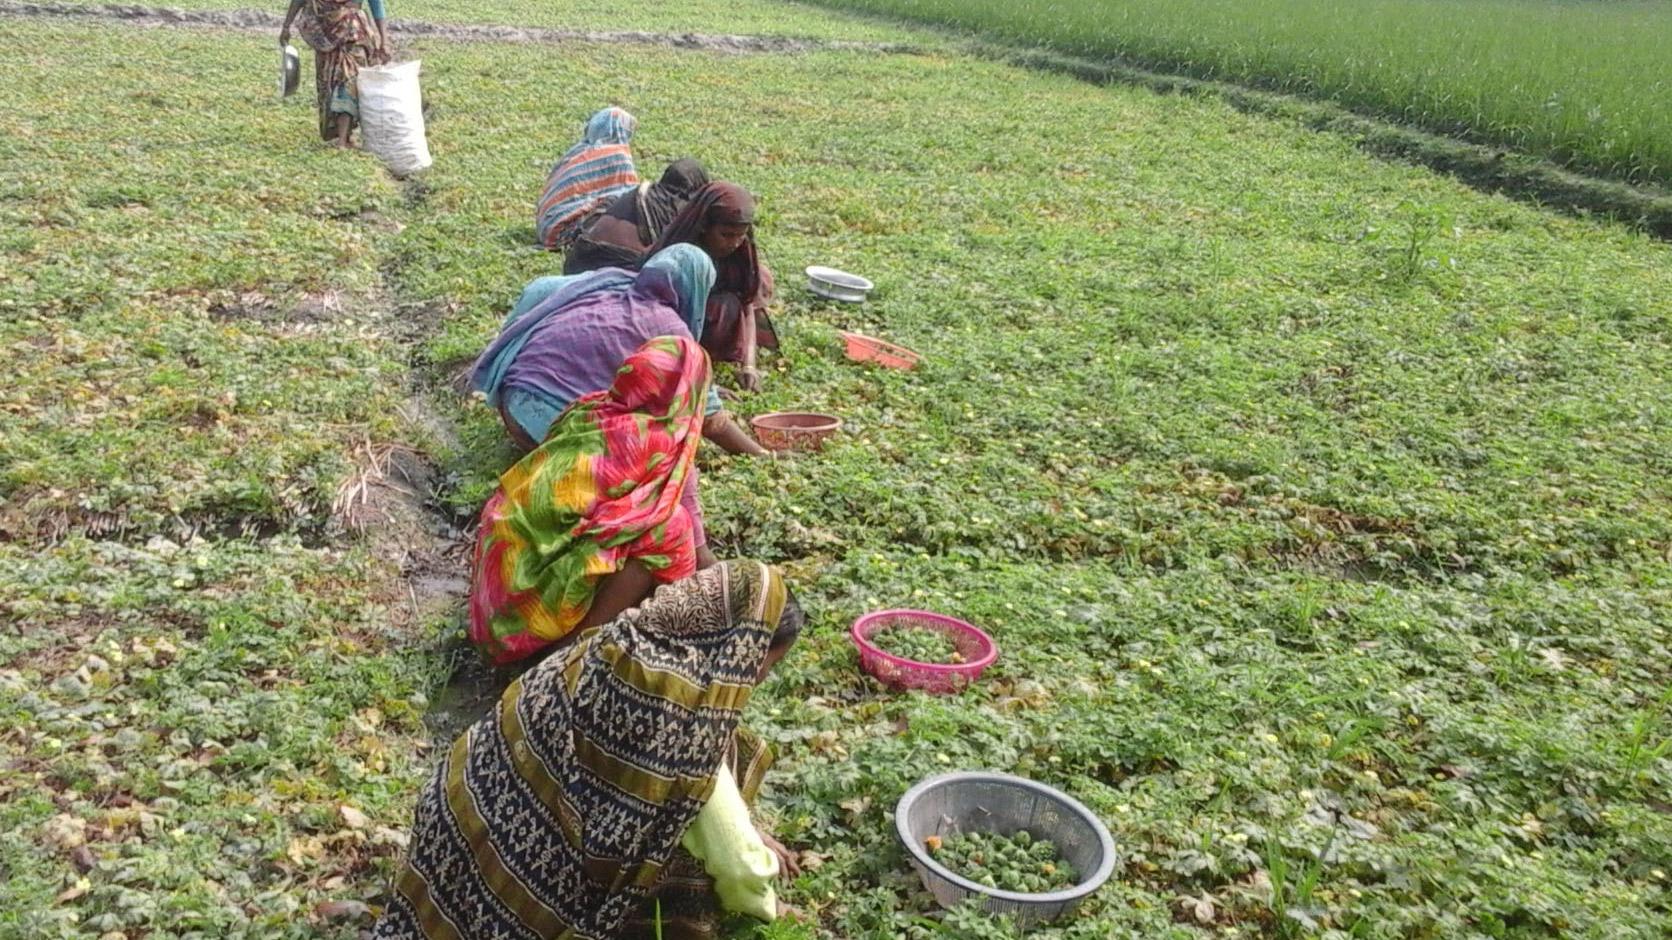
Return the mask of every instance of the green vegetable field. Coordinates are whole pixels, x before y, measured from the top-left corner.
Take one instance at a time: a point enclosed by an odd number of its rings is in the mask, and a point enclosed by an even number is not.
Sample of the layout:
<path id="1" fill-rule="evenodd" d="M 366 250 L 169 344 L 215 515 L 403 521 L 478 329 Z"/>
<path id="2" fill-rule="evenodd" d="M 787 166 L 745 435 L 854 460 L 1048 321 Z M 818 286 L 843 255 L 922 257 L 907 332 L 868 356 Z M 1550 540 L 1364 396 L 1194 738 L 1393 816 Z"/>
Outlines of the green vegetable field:
<path id="1" fill-rule="evenodd" d="M 1672 22 L 1672 5 L 1658 0 L 1056 0 L 822 0 L 832 6 L 898 15 L 1093 57 L 1117 57 L 1160 69 L 1331 99 L 1373 115 L 1549 157 L 1564 165 L 1644 183 L 1672 183 L 1672 84 L 1665 63 Z"/>
<path id="2" fill-rule="evenodd" d="M 0 13 L 0 49 L 24 81 L 0 81 L 0 412 L 0 934 L 0 939 L 355 938 L 384 904 L 417 793 L 470 702 L 493 691 L 461 637 L 470 522 L 513 455 L 498 420 L 456 384 L 526 281 L 559 265 L 532 245 L 532 206 L 548 167 L 595 108 L 616 103 L 637 114 L 640 168 L 691 155 L 760 196 L 762 252 L 779 276 L 784 349 L 740 412 L 817 409 L 847 422 L 822 453 L 766 463 L 704 452 L 702 499 L 717 551 L 781 564 L 809 612 L 808 633 L 751 703 L 746 722 L 777 747 L 761 816 L 807 869 L 783 894 L 806 918 L 732 933 L 767 938 L 1017 937 L 1017 930 L 974 910 L 938 911 L 897 845 L 891 809 L 909 786 L 936 770 L 992 769 L 1062 787 L 1105 821 L 1121 854 L 1112 880 L 1068 921 L 1028 932 L 1035 938 L 1641 938 L 1672 934 L 1672 248 L 1625 226 L 1557 214 L 1364 153 L 1346 139 L 1206 99 L 1097 86 L 969 56 L 934 32 L 792 3 L 490 5 L 481 0 L 395 0 L 398 20 L 791 36 L 911 45 L 736 53 L 648 44 L 396 38 L 423 65 L 434 167 L 416 181 L 394 181 L 367 155 L 319 148 L 309 90 L 282 103 L 272 92 L 275 29 L 180 28 Z M 1580 8 L 1608 41 L 1559 68 L 1577 30 L 1549 27 L 1539 72 L 1605 104 L 1604 132 L 1577 142 L 1567 110 L 1492 113 L 1511 139 L 1611 173 L 1663 178 L 1669 165 L 1661 71 L 1636 64 L 1665 5 L 1551 4 L 1550 19 L 1496 17 L 1495 43 Z M 930 608 L 981 625 L 1002 651 L 978 683 L 955 698 L 889 691 L 859 672 L 848 625 L 878 607 Z M 876 334 L 925 354 L 912 373 L 846 363 L 839 329 Z M 820 302 L 800 287 L 807 264 L 831 264 L 877 282 L 863 307 Z M 1547 92 L 1503 66 L 1485 102 L 1506 109 Z M 1505 3 L 1451 3 L 1450 35 Z M 1431 85 L 1392 92 L 1438 114 Z M 1365 1 L 1364 32 L 1394 3 Z"/>

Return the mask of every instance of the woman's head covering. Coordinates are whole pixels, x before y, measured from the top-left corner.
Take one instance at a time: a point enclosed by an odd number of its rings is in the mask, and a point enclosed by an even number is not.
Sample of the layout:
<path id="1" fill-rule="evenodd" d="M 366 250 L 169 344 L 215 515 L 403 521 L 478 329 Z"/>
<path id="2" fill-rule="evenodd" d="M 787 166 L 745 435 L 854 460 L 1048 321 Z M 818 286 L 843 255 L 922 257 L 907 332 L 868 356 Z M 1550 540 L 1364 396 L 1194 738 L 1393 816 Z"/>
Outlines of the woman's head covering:
<path id="1" fill-rule="evenodd" d="M 710 179 L 700 162 L 692 158 L 682 158 L 669 164 L 657 185 L 682 196 L 688 198 L 709 183 Z"/>
<path id="2" fill-rule="evenodd" d="M 753 196 L 745 189 L 734 184 L 722 183 L 716 189 L 707 212 L 707 225 L 736 224 L 754 225 L 756 219 L 756 205 Z"/>
<path id="3" fill-rule="evenodd" d="M 735 747 L 741 714 L 756 687 L 787 592 L 777 571 L 755 561 L 725 562 L 659 589 L 642 604 L 533 668 L 508 688 L 495 712 L 461 736 L 419 799 L 407 862 L 396 879 L 394 897 L 374 937 L 426 938 L 425 925 L 471 924 L 471 936 L 617 937 L 666 873 L 680 840 L 713 791 L 721 760 Z"/>
<path id="4" fill-rule="evenodd" d="M 471 373 L 470 383 L 490 407 L 499 411 L 513 437 L 523 448 L 533 448 L 544 438 L 557 415 L 573 403 L 574 384 L 561 378 L 556 366 L 546 371 L 529 367 L 550 361 L 541 352 L 540 329 L 550 319 L 591 304 L 612 302 L 621 317 L 648 316 L 643 305 L 659 305 L 675 311 L 694 339 L 700 340 L 705 328 L 709 292 L 716 276 L 713 263 L 699 247 L 679 244 L 646 263 L 638 274 L 613 267 L 580 275 L 536 278 L 525 288 L 494 341 L 482 352 Z M 711 387 L 703 405 L 704 414 L 714 414 L 724 407 L 717 394 Z M 599 356 L 622 354 L 619 350 L 593 346 Z"/>
<path id="5" fill-rule="evenodd" d="M 766 652 L 787 603 L 788 589 L 779 570 L 756 561 L 723 561 L 677 584 L 660 587 L 645 604 L 626 612 L 601 630 L 615 633 L 615 642 L 638 649 L 649 647 L 678 647 L 713 631 L 747 631 L 752 637 L 749 656 L 725 670 L 724 681 L 747 685 L 752 692 Z M 687 608 L 669 602 L 680 595 L 701 599 Z M 766 644 L 755 651 L 754 641 L 763 639 Z M 635 634 L 643 639 L 629 643 L 626 638 Z"/>
<path id="6" fill-rule="evenodd" d="M 653 184 L 642 184 L 636 194 L 636 222 L 640 239 L 646 245 L 653 244 L 678 212 L 692 196 L 708 184 L 709 179 L 700 162 L 690 158 L 684 158 L 669 165 L 659 181 Z"/>
<path id="7" fill-rule="evenodd" d="M 617 107 L 608 107 L 593 114 L 588 120 L 584 128 L 582 142 L 577 146 L 612 144 L 629 144 L 636 129 L 637 119 L 624 109 Z"/>
<path id="8" fill-rule="evenodd" d="M 581 140 L 567 151 L 554 165 L 536 209 L 536 234 L 541 245 L 552 250 L 562 250 L 578 235 L 585 220 L 596 207 L 638 186 L 639 180 L 629 144 L 636 128 L 636 119 L 623 109 L 612 107 L 597 112 L 587 122 Z"/>
<path id="9" fill-rule="evenodd" d="M 748 191 L 733 183 L 718 181 L 709 183 L 696 193 L 667 226 L 647 254 L 653 255 L 673 244 L 698 243 L 709 227 L 717 225 L 753 225 L 756 217 L 755 201 Z M 756 302 L 761 291 L 760 267 L 753 232 L 732 255 L 716 261 L 717 275 L 716 288 L 738 293 L 747 305 Z"/>
<path id="10" fill-rule="evenodd" d="M 690 330 L 692 337 L 700 341 L 702 337 L 708 296 L 717 276 L 715 266 L 707 254 L 695 245 L 681 244 L 670 246 L 650 258 L 644 265 L 634 285 L 634 291 L 661 301 L 676 309 Z"/>
<path id="11" fill-rule="evenodd" d="M 661 336 L 647 342 L 624 361 L 609 389 L 581 396 L 553 422 L 543 442 L 502 475 L 499 489 L 483 510 L 475 554 L 475 577 L 469 603 L 471 639 L 498 663 L 516 661 L 565 636 L 587 615 L 600 579 L 636 558 L 664 583 L 693 573 L 696 549 L 692 520 L 680 501 L 700 440 L 710 375 L 708 357 L 690 337 Z"/>

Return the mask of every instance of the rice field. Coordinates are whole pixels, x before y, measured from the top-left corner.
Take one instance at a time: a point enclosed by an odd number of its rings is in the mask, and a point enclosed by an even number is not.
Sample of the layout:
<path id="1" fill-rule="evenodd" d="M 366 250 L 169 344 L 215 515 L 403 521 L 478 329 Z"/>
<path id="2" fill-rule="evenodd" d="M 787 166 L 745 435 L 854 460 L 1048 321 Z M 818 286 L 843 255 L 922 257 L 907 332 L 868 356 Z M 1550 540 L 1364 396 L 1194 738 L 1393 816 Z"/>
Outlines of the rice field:
<path id="1" fill-rule="evenodd" d="M 934 22 L 1078 55 L 1119 58 L 1159 69 L 1330 99 L 1361 112 L 1543 156 L 1571 168 L 1639 183 L 1666 184 L 1672 175 L 1672 3 L 1551 0 L 948 0 L 821 0 L 831 5 Z"/>

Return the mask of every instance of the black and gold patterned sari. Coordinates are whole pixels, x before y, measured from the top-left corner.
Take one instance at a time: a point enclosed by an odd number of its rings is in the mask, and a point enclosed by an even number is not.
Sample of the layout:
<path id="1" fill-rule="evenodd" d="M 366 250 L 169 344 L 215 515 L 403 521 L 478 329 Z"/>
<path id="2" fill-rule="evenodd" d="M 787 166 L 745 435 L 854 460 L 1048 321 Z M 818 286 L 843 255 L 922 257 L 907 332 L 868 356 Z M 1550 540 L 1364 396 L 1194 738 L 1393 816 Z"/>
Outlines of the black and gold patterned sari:
<path id="1" fill-rule="evenodd" d="M 641 917 L 652 896 L 663 894 L 664 920 L 706 913 L 686 906 L 687 890 L 701 878 L 677 846 L 711 793 L 721 759 L 727 760 L 750 796 L 764 771 L 764 751 L 751 735 L 739 735 L 738 720 L 753 691 L 785 602 L 786 590 L 777 571 L 757 562 L 727 562 L 660 589 L 642 606 L 595 630 L 535 667 L 508 688 L 496 710 L 461 736 L 419 800 L 408 861 L 396 879 L 394 902 L 372 932 L 376 940 L 512 940 L 604 940 L 616 937 Z"/>

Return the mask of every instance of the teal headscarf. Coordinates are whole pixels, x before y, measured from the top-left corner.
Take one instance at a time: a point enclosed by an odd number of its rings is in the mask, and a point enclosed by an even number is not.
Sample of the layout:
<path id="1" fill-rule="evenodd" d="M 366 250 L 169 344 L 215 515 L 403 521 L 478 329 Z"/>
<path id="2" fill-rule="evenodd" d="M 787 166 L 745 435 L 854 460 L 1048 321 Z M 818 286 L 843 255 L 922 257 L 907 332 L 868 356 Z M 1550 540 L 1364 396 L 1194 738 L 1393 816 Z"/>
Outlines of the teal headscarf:
<path id="1" fill-rule="evenodd" d="M 700 342 L 704 331 L 708 295 L 716 279 L 716 268 L 706 252 L 694 244 L 677 244 L 664 249 L 646 261 L 631 290 L 669 302 L 676 308 L 689 329 L 693 338 Z"/>
<path id="2" fill-rule="evenodd" d="M 612 106 L 597 111 L 588 119 L 583 132 L 583 141 L 570 150 L 571 155 L 589 145 L 608 144 L 625 144 L 630 143 L 636 129 L 637 119 L 624 109 Z"/>

